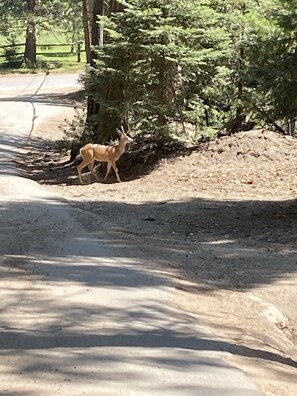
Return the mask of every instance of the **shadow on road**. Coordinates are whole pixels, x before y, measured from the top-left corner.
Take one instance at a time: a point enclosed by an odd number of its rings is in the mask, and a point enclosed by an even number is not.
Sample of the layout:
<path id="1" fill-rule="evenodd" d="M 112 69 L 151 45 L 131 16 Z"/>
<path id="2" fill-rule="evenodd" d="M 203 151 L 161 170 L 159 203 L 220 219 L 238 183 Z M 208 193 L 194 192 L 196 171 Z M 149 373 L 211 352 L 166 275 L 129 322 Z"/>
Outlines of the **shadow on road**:
<path id="1" fill-rule="evenodd" d="M 271 283 L 297 271 L 296 260 L 297 210 L 295 201 L 272 202 L 242 201 L 217 201 L 198 199 L 189 201 L 160 203 L 156 202 L 136 205 L 122 202 L 90 201 L 72 201 L 71 206 L 81 211 L 73 210 L 73 217 L 78 219 L 90 233 L 89 241 L 95 243 L 99 242 L 108 249 L 112 249 L 116 257 L 157 262 L 160 268 L 173 268 L 184 278 L 190 281 L 192 290 L 207 291 L 220 289 L 231 290 L 247 290 L 260 285 Z M 46 226 L 43 220 L 36 218 L 36 213 L 50 213 L 52 209 L 63 211 L 64 201 L 53 200 L 51 204 L 40 202 L 5 202 L 1 204 L 1 211 L 6 220 L 1 223 L 2 233 L 9 227 L 20 235 L 25 242 L 26 254 L 47 252 L 47 246 L 34 245 L 34 233 L 43 233 L 59 240 L 67 234 L 67 224 L 53 222 L 48 214 Z M 72 251 L 60 253 L 62 257 L 80 256 L 80 239 L 78 230 L 77 238 L 73 243 Z M 1 249 L 1 255 L 12 255 L 23 254 L 10 244 L 5 244 Z M 196 259 L 191 267 L 187 266 L 190 257 Z M 19 226 L 15 226 L 15 216 L 18 212 Z M 109 268 L 110 280 L 114 279 L 115 275 Z M 72 279 L 75 273 L 68 273 L 66 277 Z M 82 272 L 88 273 L 90 269 L 87 265 Z M 57 280 L 64 273 L 57 271 Z M 76 272 L 79 281 L 79 268 L 76 267 Z M 89 278 L 96 283 L 100 280 Z M 88 255 L 92 256 L 92 246 Z"/>
<path id="2" fill-rule="evenodd" d="M 114 202 L 71 202 L 76 207 L 71 216 L 74 220 L 78 214 L 77 206 L 93 215 L 90 236 L 81 236 L 79 228 L 66 249 L 60 244 L 68 235 L 65 219 L 65 202 L 54 199 L 48 202 L 2 202 L 0 208 L 3 221 L 0 226 L 1 238 L 0 253 L 4 260 L 1 267 L 1 279 L 14 279 L 31 276 L 46 284 L 64 285 L 71 282 L 85 288 L 115 289 L 120 290 L 163 287 L 178 282 L 179 275 L 190 281 L 192 290 L 205 290 L 209 292 L 219 289 L 250 289 L 260 284 L 267 284 L 297 271 L 296 262 L 278 251 L 270 252 L 267 230 L 273 231 L 274 238 L 284 234 L 284 229 L 292 229 L 282 238 L 282 243 L 294 243 L 296 236 L 296 219 L 295 202 L 274 203 L 256 202 L 218 202 L 198 200 L 161 205 L 156 204 L 132 205 Z M 165 306 L 161 309 L 142 302 L 126 312 L 107 307 L 96 308 L 96 313 L 92 307 L 68 304 L 62 300 L 58 304 L 50 299 L 45 304 L 54 315 L 54 321 L 51 326 L 28 332 L 12 332 L 8 322 L 6 335 L 2 336 L 2 348 L 23 349 L 59 347 L 85 347 L 119 346 L 178 348 L 190 350 L 228 351 L 232 353 L 281 363 L 297 367 L 296 362 L 277 354 L 219 341 L 179 336 L 176 328 L 172 333 L 170 318 L 178 315 Z M 116 317 L 120 324 L 127 323 L 127 329 L 119 334 L 110 336 L 104 332 L 90 335 L 80 331 L 68 334 L 66 322 L 75 322 L 82 324 L 89 323 L 93 315 L 104 317 Z M 164 318 L 161 328 L 150 331 L 138 331 L 130 333 L 128 324 L 137 321 L 153 323 L 156 312 Z M 188 268 L 186 264 L 188 254 L 196 255 L 197 263 L 195 268 Z M 129 228 L 128 217 L 133 212 L 134 218 L 139 218 L 139 224 L 133 224 L 133 230 Z M 12 307 L 22 300 L 22 291 L 16 291 Z M 99 243 L 101 247 L 101 257 L 92 254 L 93 248 Z M 274 255 L 275 265 L 265 263 L 265 255 Z M 218 221 L 226 224 L 224 236 L 219 233 Z M 150 222 L 143 220 L 148 213 L 156 217 L 156 222 Z M 253 224 L 253 234 L 247 234 L 246 222 Z M 248 245 L 237 248 L 236 241 L 245 239 Z M 61 221 L 57 223 L 57 218 L 50 215 L 53 210 L 61 215 Z M 213 261 L 203 259 L 203 252 L 213 255 Z M 59 326 L 65 330 L 50 334 L 55 326 Z M 175 271 L 176 279 L 169 277 L 170 268 Z M 262 241 L 262 246 L 253 246 L 253 241 Z M 87 256 L 81 248 L 89 245 Z M 183 320 L 181 315 L 176 321 L 182 326 Z M 166 233 L 163 226 L 170 219 Z M 41 213 L 47 216 L 46 224 L 42 218 Z M 10 309 L 6 304 L 1 313 Z M 113 216 L 111 224 L 110 213 L 119 214 Z M 99 231 L 94 231 L 96 223 Z M 199 227 L 204 232 L 199 235 Z M 186 236 L 191 231 L 190 239 Z M 15 337 L 19 340 L 14 344 Z"/>
<path id="3" fill-rule="evenodd" d="M 85 99 L 85 95 L 83 90 L 78 90 L 78 91 L 67 93 L 56 92 L 48 93 L 28 94 L 24 95 L 20 95 L 12 97 L 11 96 L 5 97 L 0 97 L 0 102 L 24 102 L 24 103 L 28 102 L 36 104 L 43 104 L 51 106 L 73 107 L 80 103 Z"/>

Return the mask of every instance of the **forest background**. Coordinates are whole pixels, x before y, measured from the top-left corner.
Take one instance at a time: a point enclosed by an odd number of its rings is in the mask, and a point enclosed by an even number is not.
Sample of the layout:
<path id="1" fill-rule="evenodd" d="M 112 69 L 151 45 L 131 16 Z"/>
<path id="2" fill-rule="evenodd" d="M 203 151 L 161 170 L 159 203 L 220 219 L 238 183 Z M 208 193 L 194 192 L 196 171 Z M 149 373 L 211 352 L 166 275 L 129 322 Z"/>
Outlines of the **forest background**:
<path id="1" fill-rule="evenodd" d="M 227 0 L 223 2 L 215 0 L 120 0 L 116 1 L 90 0 L 57 0 L 49 2 L 42 0 L 0 0 L 0 30 L 5 69 L 36 70 L 60 67 L 67 63 L 62 54 L 57 61 L 46 62 L 37 54 L 39 42 L 46 48 L 48 43 L 56 38 L 68 45 L 72 67 L 76 60 L 77 43 L 83 43 L 86 61 L 89 66 L 82 77 L 88 102 L 84 126 L 77 131 L 79 141 L 91 140 L 104 141 L 113 136 L 117 127 L 123 125 L 137 133 L 149 133 L 161 139 L 171 136 L 186 140 L 201 139 L 266 126 L 285 134 L 295 135 L 295 122 L 297 110 L 297 79 L 296 75 L 297 57 L 297 1 L 271 0 Z M 19 54 L 17 46 L 24 43 L 23 53 Z"/>

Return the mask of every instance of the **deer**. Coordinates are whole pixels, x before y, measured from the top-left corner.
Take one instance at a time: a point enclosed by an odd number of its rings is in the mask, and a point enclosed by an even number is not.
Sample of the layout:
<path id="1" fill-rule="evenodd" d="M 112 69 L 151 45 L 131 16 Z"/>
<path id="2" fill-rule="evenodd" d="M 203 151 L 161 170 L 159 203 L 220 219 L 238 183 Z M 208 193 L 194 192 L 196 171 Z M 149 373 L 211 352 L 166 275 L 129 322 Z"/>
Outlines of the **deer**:
<path id="1" fill-rule="evenodd" d="M 119 136 L 119 142 L 115 145 L 108 146 L 106 145 L 89 143 L 85 145 L 79 150 L 83 160 L 82 163 L 77 166 L 77 170 L 79 179 L 81 184 L 83 183 L 81 172 L 87 165 L 90 171 L 95 177 L 99 182 L 99 179 L 94 169 L 94 165 L 95 161 L 107 162 L 107 170 L 104 179 L 105 181 L 112 167 L 114 171 L 118 182 L 121 182 L 116 165 L 116 162 L 121 156 L 125 151 L 126 145 L 132 142 L 134 140 L 126 134 L 122 125 L 120 130 L 118 129 L 116 130 Z"/>

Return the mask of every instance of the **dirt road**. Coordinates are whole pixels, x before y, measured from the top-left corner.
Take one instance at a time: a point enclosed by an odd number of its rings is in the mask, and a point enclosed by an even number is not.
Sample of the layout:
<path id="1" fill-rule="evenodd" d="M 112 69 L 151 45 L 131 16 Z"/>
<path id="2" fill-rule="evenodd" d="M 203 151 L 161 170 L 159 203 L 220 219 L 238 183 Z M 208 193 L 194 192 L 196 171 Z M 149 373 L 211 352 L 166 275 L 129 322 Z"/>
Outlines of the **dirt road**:
<path id="1" fill-rule="evenodd" d="M 153 252 L 144 259 L 132 258 L 127 244 L 119 244 L 114 248 L 99 240 L 95 230 L 106 229 L 109 222 L 69 203 L 63 196 L 42 187 L 32 180 L 23 177 L 12 162 L 18 152 L 23 152 L 28 145 L 27 138 L 32 135 L 40 124 L 51 117 L 57 119 L 72 109 L 59 106 L 60 89 L 49 83 L 37 92 L 19 85 L 20 92 L 26 88 L 28 96 L 16 95 L 17 87 L 13 86 L 13 94 L 7 88 L 0 102 L 1 115 L 0 142 L 1 159 L 0 166 L 1 231 L 0 236 L 1 268 L 0 292 L 1 310 L 1 328 L 0 339 L 1 355 L 0 368 L 1 374 L 0 393 L 4 395 L 140 395 L 260 395 L 256 385 L 240 370 L 232 367 L 225 361 L 230 355 L 226 344 L 203 326 L 196 315 L 180 308 L 176 302 L 176 284 L 170 268 L 166 269 L 155 260 Z M 142 250 L 146 239 L 135 237 L 135 249 Z M 117 238 L 117 229 L 112 227 L 106 237 Z M 55 107 L 47 98 L 55 97 Z"/>
<path id="2" fill-rule="evenodd" d="M 124 248 L 127 256 L 134 260 L 141 261 L 147 267 L 168 273 L 176 288 L 173 298 L 176 306 L 185 311 L 194 313 L 213 329 L 223 342 L 222 348 L 229 352 L 228 361 L 252 376 L 267 396 L 295 396 L 297 392 L 296 373 L 297 316 L 296 312 L 297 256 L 296 238 L 297 234 L 296 211 L 297 177 L 297 140 L 264 130 L 252 131 L 212 141 L 191 155 L 162 161 L 160 165 L 150 173 L 138 174 L 134 168 L 128 173 L 120 166 L 121 177 L 125 182 L 116 185 L 111 175 L 107 183 L 97 182 L 86 173 L 84 186 L 79 185 L 75 168 L 59 166 L 70 156 L 64 157 L 60 150 L 53 149 L 53 142 L 61 137 L 61 131 L 58 127 L 64 118 L 52 117 L 35 130 L 34 138 L 24 150 L 26 154 L 19 157 L 17 164 L 24 174 L 42 184 L 44 188 L 67 198 L 72 207 L 81 209 L 79 220 L 95 239 L 121 256 Z M 103 179 L 104 171 L 99 167 L 98 173 Z"/>

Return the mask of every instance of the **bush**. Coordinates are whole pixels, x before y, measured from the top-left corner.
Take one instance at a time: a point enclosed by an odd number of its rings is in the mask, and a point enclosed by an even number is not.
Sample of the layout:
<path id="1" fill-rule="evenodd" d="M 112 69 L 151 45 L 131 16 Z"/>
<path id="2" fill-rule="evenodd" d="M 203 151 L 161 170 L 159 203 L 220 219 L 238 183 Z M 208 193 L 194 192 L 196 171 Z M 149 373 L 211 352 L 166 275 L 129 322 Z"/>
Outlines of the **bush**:
<path id="1" fill-rule="evenodd" d="M 16 44 L 15 39 L 11 39 L 10 42 L 11 46 L 8 47 L 4 50 L 6 62 L 5 61 L 5 66 L 12 67 L 21 67 L 21 66 L 23 62 L 23 56 L 17 53 L 17 48 Z"/>

